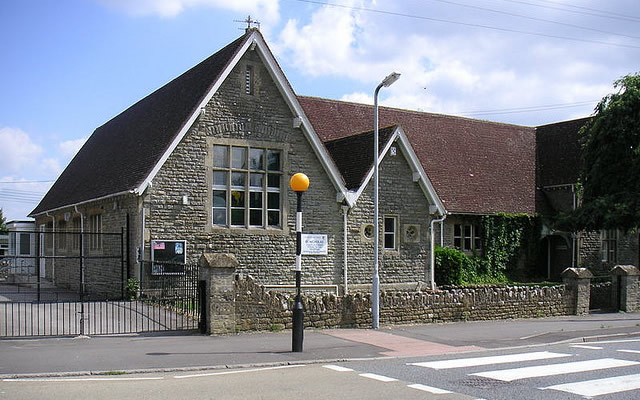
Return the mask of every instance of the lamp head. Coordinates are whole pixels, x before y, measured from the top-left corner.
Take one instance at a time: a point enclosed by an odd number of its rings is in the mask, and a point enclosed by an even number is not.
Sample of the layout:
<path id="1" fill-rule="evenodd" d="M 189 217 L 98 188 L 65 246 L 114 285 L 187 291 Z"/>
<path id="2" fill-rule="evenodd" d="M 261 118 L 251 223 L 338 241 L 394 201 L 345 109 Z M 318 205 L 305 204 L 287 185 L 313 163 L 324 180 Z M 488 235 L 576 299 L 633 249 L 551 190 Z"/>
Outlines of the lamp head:
<path id="1" fill-rule="evenodd" d="M 401 73 L 393 72 L 383 79 L 382 84 L 384 87 L 388 87 L 394 83 L 399 79 Z"/>
<path id="2" fill-rule="evenodd" d="M 292 190 L 296 192 L 303 192 L 307 190 L 309 186 L 309 179 L 305 174 L 301 173 L 295 173 L 291 178 L 289 183 Z"/>

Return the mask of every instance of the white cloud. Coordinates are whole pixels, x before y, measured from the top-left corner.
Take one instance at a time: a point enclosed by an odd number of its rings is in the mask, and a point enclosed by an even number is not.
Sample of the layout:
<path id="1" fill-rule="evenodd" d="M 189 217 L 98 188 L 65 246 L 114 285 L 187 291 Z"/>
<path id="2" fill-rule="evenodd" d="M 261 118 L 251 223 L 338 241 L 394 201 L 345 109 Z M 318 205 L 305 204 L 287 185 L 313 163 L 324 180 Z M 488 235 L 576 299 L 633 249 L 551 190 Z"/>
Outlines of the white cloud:
<path id="1" fill-rule="evenodd" d="M 3 126 L 0 130 L 0 146 L 3 150 L 3 155 L 0 159 L 0 187 L 0 206 L 8 220 L 15 219 L 25 219 L 27 214 L 34 208 L 40 199 L 63 170 L 62 166 L 66 165 L 88 138 L 62 141 L 55 146 L 44 148 L 34 142 L 29 134 L 20 129 Z"/>
<path id="2" fill-rule="evenodd" d="M 464 111 L 509 109 L 544 105 L 596 101 L 611 90 L 611 83 L 622 74 L 611 70 L 606 53 L 613 49 L 601 45 L 471 28 L 452 29 L 451 25 L 415 21 L 367 12 L 357 7 L 387 10 L 397 5 L 405 14 L 425 15 L 424 8 L 413 10 L 407 3 L 379 4 L 367 1 L 346 0 L 339 3 L 351 8 L 320 6 L 304 24 L 298 20 L 288 20 L 274 48 L 280 57 L 304 75 L 334 79 L 348 79 L 369 86 L 372 91 L 384 76 L 393 71 L 403 73 L 399 81 L 381 92 L 381 103 L 397 107 L 452 114 Z M 532 125 L 563 119 L 557 110 L 548 113 L 488 114 L 485 118 L 503 120 Z M 372 103 L 372 94 L 359 89 L 341 95 L 342 100 Z M 589 115 L 594 105 L 590 104 L 578 109 L 564 110 L 568 118 Z M 452 19 L 480 22 L 477 13 L 461 13 Z M 546 34 L 578 36 L 574 33 L 542 31 Z M 435 7 L 429 15 L 436 17 L 440 7 Z M 488 25 L 500 25 L 503 21 L 493 19 Z"/>
<path id="3" fill-rule="evenodd" d="M 31 140 L 30 136 L 25 132 L 16 128 L 4 127 L 0 129 L 0 146 L 3 150 L 3 154 L 0 158 L 0 170 L 10 173 L 15 173 L 23 170 L 27 168 L 31 168 L 37 164 L 39 158 L 43 152 L 42 148 Z"/>
<path id="4" fill-rule="evenodd" d="M 58 148 L 62 156 L 67 160 L 71 160 L 84 144 L 88 138 L 88 137 L 77 139 L 64 141 L 58 144 Z"/>
<path id="5" fill-rule="evenodd" d="M 278 20 L 279 16 L 279 7 L 278 0 L 210 0 L 98 0 L 102 3 L 135 16 L 142 15 L 157 15 L 168 18 L 176 16 L 188 8 L 202 7 L 219 8 L 245 13 L 252 13 L 260 18 L 262 22 L 274 22 Z"/>
<path id="6" fill-rule="evenodd" d="M 368 104 L 373 104 L 373 94 L 368 94 L 360 92 L 356 92 L 344 95 L 340 98 L 340 100 L 350 102 Z"/>

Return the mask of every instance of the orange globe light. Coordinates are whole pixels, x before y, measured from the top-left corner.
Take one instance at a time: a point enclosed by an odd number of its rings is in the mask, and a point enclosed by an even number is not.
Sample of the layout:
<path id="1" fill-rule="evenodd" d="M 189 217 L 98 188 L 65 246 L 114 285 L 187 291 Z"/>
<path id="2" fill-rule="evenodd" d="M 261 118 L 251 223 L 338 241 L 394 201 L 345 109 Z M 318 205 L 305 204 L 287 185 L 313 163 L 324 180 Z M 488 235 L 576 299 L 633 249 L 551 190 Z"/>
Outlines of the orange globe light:
<path id="1" fill-rule="evenodd" d="M 296 192 L 303 192 L 307 190 L 309 186 L 309 178 L 303 173 L 295 173 L 291 178 L 289 183 L 292 190 Z"/>

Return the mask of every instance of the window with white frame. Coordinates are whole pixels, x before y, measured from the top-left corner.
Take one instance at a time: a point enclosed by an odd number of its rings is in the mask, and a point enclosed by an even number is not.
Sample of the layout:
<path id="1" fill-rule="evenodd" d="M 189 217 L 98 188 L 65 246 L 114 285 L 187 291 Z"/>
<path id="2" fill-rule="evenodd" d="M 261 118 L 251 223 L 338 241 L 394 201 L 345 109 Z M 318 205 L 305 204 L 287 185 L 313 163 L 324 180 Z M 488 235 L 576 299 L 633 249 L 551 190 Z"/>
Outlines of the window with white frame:
<path id="1" fill-rule="evenodd" d="M 482 231 L 480 225 L 468 224 L 454 224 L 454 247 L 461 250 L 468 251 L 480 251 L 482 247 Z"/>
<path id="2" fill-rule="evenodd" d="M 601 230 L 601 254 L 602 262 L 617 262 L 617 245 L 618 233 L 615 229 L 613 230 Z"/>
<path id="3" fill-rule="evenodd" d="M 397 233 L 398 221 L 397 217 L 391 216 L 385 216 L 383 226 L 383 234 L 384 250 L 393 250 L 397 249 Z"/>
<path id="4" fill-rule="evenodd" d="M 213 145 L 213 199 L 212 222 L 214 226 L 257 228 L 279 228 L 282 224 L 282 151 L 278 149 L 245 146 L 225 145 Z"/>
<path id="5" fill-rule="evenodd" d="M 92 250 L 98 250 L 102 248 L 102 214 L 94 214 L 89 216 L 89 248 Z"/>

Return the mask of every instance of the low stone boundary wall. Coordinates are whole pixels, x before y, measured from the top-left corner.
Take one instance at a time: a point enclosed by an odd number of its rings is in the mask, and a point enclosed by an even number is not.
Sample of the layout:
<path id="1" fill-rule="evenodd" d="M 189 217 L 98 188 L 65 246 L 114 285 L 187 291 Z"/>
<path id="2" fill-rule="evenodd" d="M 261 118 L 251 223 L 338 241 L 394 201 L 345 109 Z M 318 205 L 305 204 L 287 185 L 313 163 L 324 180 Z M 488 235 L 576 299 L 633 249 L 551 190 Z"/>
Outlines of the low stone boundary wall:
<path id="1" fill-rule="evenodd" d="M 401 324 L 520 318 L 530 318 L 571 314 L 571 302 L 567 295 L 565 285 L 549 287 L 511 287 L 483 286 L 475 288 L 450 288 L 438 291 L 404 292 L 380 292 L 380 321 L 384 324 Z M 235 278 L 236 331 L 264 330 L 277 330 L 291 327 L 294 296 L 286 293 L 266 291 L 249 276 Z M 343 328 L 347 327 L 368 328 L 372 323 L 370 293 L 352 293 L 345 296 L 337 296 L 330 294 L 311 296 L 303 296 L 303 305 L 305 310 L 304 327 L 327 328 Z"/>
<path id="2" fill-rule="evenodd" d="M 401 324 L 539 317 L 588 314 L 591 272 L 583 268 L 568 268 L 562 273 L 564 284 L 555 286 L 505 286 L 452 287 L 434 291 L 416 290 L 412 291 L 390 290 L 380 292 L 380 323 L 385 324 Z M 291 328 L 294 300 L 293 294 L 265 290 L 250 276 L 243 277 L 235 273 L 238 263 L 233 254 L 204 254 L 200 260 L 200 278 L 203 289 L 203 306 L 206 332 L 214 334 L 261 330 L 277 330 Z M 369 293 L 353 292 L 346 295 L 323 294 L 317 295 L 309 293 L 303 295 L 304 327 L 337 328 L 346 327 L 367 328 L 372 326 L 371 297 Z M 628 286 L 633 288 L 636 281 L 629 280 Z"/>

